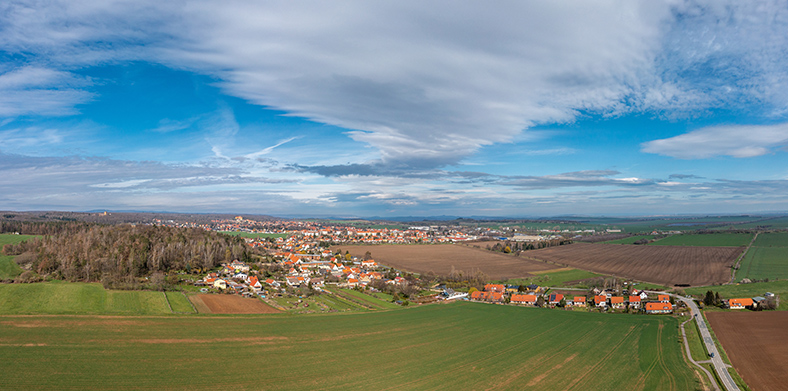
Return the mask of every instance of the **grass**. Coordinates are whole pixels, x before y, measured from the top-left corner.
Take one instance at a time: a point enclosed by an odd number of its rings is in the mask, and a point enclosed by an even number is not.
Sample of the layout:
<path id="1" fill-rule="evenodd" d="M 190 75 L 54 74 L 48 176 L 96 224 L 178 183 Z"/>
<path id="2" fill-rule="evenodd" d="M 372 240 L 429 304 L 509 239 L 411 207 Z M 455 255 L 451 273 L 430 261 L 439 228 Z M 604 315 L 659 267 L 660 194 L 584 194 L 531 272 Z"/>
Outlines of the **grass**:
<path id="1" fill-rule="evenodd" d="M 51 282 L 49 283 L 23 284 L 6 284 L 0 285 L 0 314 L 82 314 L 141 315 L 171 314 L 164 295 L 160 292 L 146 291 L 107 291 L 99 283 L 79 283 Z"/>
<path id="2" fill-rule="evenodd" d="M 349 296 L 360 301 L 364 304 L 372 307 L 376 309 L 398 309 L 403 307 L 396 304 L 377 298 L 371 296 L 365 293 L 357 291 L 350 289 L 339 289 L 339 290 L 343 296 Z"/>
<path id="3" fill-rule="evenodd" d="M 653 240 L 655 236 L 651 235 L 640 235 L 636 236 L 633 236 L 621 239 L 614 240 L 602 242 L 602 243 L 613 244 L 633 244 L 637 241 L 641 240 L 642 239 Z"/>
<path id="4" fill-rule="evenodd" d="M 715 292 L 719 292 L 722 298 L 741 298 L 761 296 L 766 292 L 771 292 L 781 296 L 780 305 L 777 310 L 788 310 L 788 304 L 785 299 L 788 298 L 788 280 L 775 281 L 746 284 L 723 285 L 717 286 L 697 287 L 687 288 L 683 290 L 688 294 L 703 297 L 708 290 Z"/>
<path id="5" fill-rule="evenodd" d="M 165 317 L 0 317 L 0 359 L 3 363 L 3 382 L 19 389 L 104 389 L 109 385 L 117 389 L 215 389 L 217 384 L 239 389 L 387 389 L 477 389 L 481 388 L 595 390 L 615 389 L 682 390 L 698 389 L 698 382 L 682 357 L 676 318 L 586 313 L 463 303 L 423 306 L 405 310 L 322 315 L 290 316 L 286 314 L 238 317 L 173 316 Z"/>
<path id="6" fill-rule="evenodd" d="M 174 313 L 195 313 L 194 307 L 190 303 L 185 295 L 181 292 L 166 292 L 166 297 Z"/>
<path id="7" fill-rule="evenodd" d="M 717 233 L 713 234 L 686 234 L 669 236 L 651 243 L 648 245 L 679 246 L 721 247 L 732 247 L 747 246 L 753 238 L 753 234 L 733 233 Z"/>
<path id="8" fill-rule="evenodd" d="M 24 271 L 14 262 L 14 256 L 8 256 L 0 254 L 0 280 L 8 280 L 13 279 Z M 34 235 L 24 235 L 4 234 L 0 234 L 0 248 L 7 244 L 16 244 L 26 240 L 39 237 Z"/>
<path id="9" fill-rule="evenodd" d="M 587 271 L 570 268 L 557 269 L 538 272 L 532 272 L 537 276 L 524 279 L 512 279 L 507 281 L 507 284 L 516 285 L 520 285 L 537 284 L 541 286 L 564 287 L 570 287 L 578 285 L 569 282 L 599 277 L 602 277 L 603 275 Z"/>

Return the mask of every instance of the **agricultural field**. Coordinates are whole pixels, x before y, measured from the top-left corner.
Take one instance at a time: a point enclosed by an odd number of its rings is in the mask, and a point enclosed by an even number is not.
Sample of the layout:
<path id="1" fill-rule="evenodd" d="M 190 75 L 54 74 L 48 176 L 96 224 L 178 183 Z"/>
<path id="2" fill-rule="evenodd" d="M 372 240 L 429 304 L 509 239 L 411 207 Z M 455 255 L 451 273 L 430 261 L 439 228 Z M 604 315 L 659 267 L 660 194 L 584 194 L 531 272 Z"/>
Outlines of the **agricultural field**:
<path id="1" fill-rule="evenodd" d="M 181 292 L 169 291 L 165 293 L 168 302 L 171 306 L 172 312 L 177 313 L 195 313 L 195 309 L 186 296 Z"/>
<path id="2" fill-rule="evenodd" d="M 745 382 L 754 390 L 784 390 L 788 380 L 788 370 L 782 363 L 788 362 L 788 350 L 782 342 L 788 338 L 788 330 L 785 326 L 788 322 L 788 312 L 774 312 L 770 311 L 756 312 L 712 312 L 706 313 L 706 317 L 732 363 Z"/>
<path id="3" fill-rule="evenodd" d="M 643 239 L 648 240 L 653 240 L 655 236 L 651 235 L 635 235 L 637 236 L 633 236 L 621 239 L 606 241 L 602 243 L 611 244 L 626 244 L 630 245 L 633 244 L 638 241 Z"/>
<path id="4" fill-rule="evenodd" d="M 736 247 L 749 245 L 754 235 L 753 234 L 731 233 L 717 233 L 713 234 L 690 234 L 672 235 L 648 244 L 654 246 L 691 246 L 714 247 Z"/>
<path id="5" fill-rule="evenodd" d="M 585 313 L 466 303 L 422 306 L 396 311 L 382 311 L 321 315 L 287 316 L 282 315 L 209 317 L 195 316 L 147 317 L 28 317 L 0 316 L 0 359 L 3 363 L 3 384 L 13 384 L 16 389 L 37 390 L 70 388 L 83 390 L 111 388 L 122 389 L 215 389 L 218 383 L 238 389 L 433 389 L 483 389 L 610 390 L 616 389 L 687 390 L 699 389 L 698 379 L 683 358 L 678 338 L 678 322 L 674 317 Z"/>
<path id="6" fill-rule="evenodd" d="M 541 286 L 562 287 L 573 287 L 579 284 L 584 280 L 603 276 L 599 274 L 582 270 L 570 268 L 560 268 L 547 271 L 534 272 L 535 276 L 524 279 L 515 279 L 506 281 L 507 284 L 520 285 L 536 284 Z"/>
<path id="7" fill-rule="evenodd" d="M 702 286 L 727 282 L 730 278 L 730 268 L 743 249 L 736 247 L 695 247 L 649 246 L 579 243 L 547 248 L 525 252 L 523 256 L 607 275 L 623 277 L 668 286 L 676 284 L 687 284 L 693 286 Z"/>
<path id="8" fill-rule="evenodd" d="M 788 298 L 788 280 L 774 281 L 757 283 L 743 284 L 737 284 L 713 286 L 697 287 L 684 289 L 686 293 L 699 297 L 703 297 L 708 290 L 715 292 L 719 292 L 722 298 L 730 299 L 731 298 L 737 298 L 763 296 L 765 292 L 771 292 L 781 297 L 780 304 L 777 310 L 788 311 L 788 301 L 784 299 Z"/>
<path id="9" fill-rule="evenodd" d="M 20 284 L 0 284 L 0 314 L 94 314 L 117 315 L 155 315 L 172 314 L 168 306 L 164 293 L 151 291 L 117 291 L 105 290 L 101 284 L 91 283 L 50 282 L 48 283 Z"/>
<path id="10" fill-rule="evenodd" d="M 447 244 L 430 244 L 428 245 L 353 245 L 332 247 L 332 251 L 349 251 L 353 255 L 361 257 L 368 251 L 377 262 L 384 265 L 402 270 L 419 273 L 433 272 L 438 275 L 449 275 L 453 268 L 457 271 L 461 271 L 467 275 L 471 275 L 478 270 L 483 272 L 492 280 L 530 277 L 532 272 L 555 269 L 556 266 L 541 262 L 476 248 L 459 245 Z"/>
<path id="11" fill-rule="evenodd" d="M 272 307 L 256 298 L 244 298 L 238 295 L 218 294 L 202 294 L 198 295 L 192 295 L 188 298 L 200 313 L 219 314 L 257 314 L 278 313 L 282 311 Z"/>
<path id="12" fill-rule="evenodd" d="M 788 233 L 764 233 L 759 235 L 742 260 L 739 268 L 736 273 L 736 280 L 739 281 L 745 278 L 761 280 L 766 279 L 788 278 Z"/>
<path id="13" fill-rule="evenodd" d="M 24 271 L 14 262 L 14 256 L 7 256 L 0 253 L 0 280 L 8 280 L 13 279 Z M 29 239 L 35 238 L 38 236 L 31 235 L 0 234 L 0 249 L 7 244 L 16 244 Z"/>

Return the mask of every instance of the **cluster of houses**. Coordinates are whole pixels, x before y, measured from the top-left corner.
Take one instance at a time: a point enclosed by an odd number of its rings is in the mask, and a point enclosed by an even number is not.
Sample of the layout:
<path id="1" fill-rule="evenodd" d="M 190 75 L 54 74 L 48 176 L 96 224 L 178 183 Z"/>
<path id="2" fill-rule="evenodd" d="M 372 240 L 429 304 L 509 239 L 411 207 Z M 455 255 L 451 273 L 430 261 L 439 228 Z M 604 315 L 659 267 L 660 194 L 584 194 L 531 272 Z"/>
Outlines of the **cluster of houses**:
<path id="1" fill-rule="evenodd" d="M 650 314 L 673 313 L 673 306 L 668 295 L 657 295 L 656 299 L 650 299 L 646 292 L 634 290 L 629 296 L 616 296 L 610 293 L 600 292 L 590 297 L 583 295 L 574 295 L 570 296 L 559 293 L 544 294 L 541 287 L 534 285 L 528 285 L 525 292 L 520 292 L 521 288 L 517 286 L 506 286 L 502 284 L 486 284 L 483 291 L 475 291 L 471 293 L 470 300 L 498 303 L 508 302 L 514 304 L 534 306 L 539 305 L 549 307 L 561 306 L 586 308 L 587 307 L 621 309 L 641 310 Z"/>
<path id="2" fill-rule="evenodd" d="M 261 293 L 262 288 L 262 284 L 257 276 L 250 274 L 250 267 L 246 263 L 237 261 L 230 263 L 222 264 L 219 271 L 208 273 L 203 279 L 196 282 L 195 286 L 212 287 L 222 290 L 230 289 L 245 296 L 250 296 Z"/>

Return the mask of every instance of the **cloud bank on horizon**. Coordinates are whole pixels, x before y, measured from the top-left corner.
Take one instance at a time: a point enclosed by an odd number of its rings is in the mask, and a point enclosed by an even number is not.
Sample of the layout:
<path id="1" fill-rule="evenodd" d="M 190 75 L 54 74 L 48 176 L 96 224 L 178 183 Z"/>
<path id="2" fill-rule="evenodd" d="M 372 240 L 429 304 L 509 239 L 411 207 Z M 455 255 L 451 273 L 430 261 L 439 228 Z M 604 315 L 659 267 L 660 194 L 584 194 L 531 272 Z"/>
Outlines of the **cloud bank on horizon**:
<path id="1" fill-rule="evenodd" d="M 541 3 L 512 1 L 491 5 L 473 2 L 286 2 L 22 1 L 0 5 L 0 167 L 1 209 L 115 209 L 249 212 L 292 215 L 501 215 L 701 213 L 729 213 L 788 210 L 785 149 L 788 144 L 788 3 L 781 1 L 759 3 L 683 1 L 649 2 L 618 1 Z"/>

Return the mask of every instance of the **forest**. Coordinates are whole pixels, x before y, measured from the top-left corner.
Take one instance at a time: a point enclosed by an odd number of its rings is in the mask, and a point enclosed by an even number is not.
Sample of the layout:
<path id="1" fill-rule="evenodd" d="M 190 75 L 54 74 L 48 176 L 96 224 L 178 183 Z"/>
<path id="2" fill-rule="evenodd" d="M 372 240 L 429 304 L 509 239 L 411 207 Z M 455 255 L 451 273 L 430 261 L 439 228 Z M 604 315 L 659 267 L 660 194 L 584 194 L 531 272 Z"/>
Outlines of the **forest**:
<path id="1" fill-rule="evenodd" d="M 135 285 L 137 279 L 174 271 L 199 272 L 236 259 L 250 262 L 255 250 L 246 245 L 243 239 L 195 228 L 180 228 L 140 225 L 122 225 L 108 226 L 79 223 L 67 223 L 52 229 L 60 232 L 17 244 L 4 245 L 3 250 L 4 255 L 16 255 L 15 261 L 26 270 L 33 280 L 46 278 L 72 281 L 101 282 L 106 286 L 122 287 L 126 285 Z"/>

